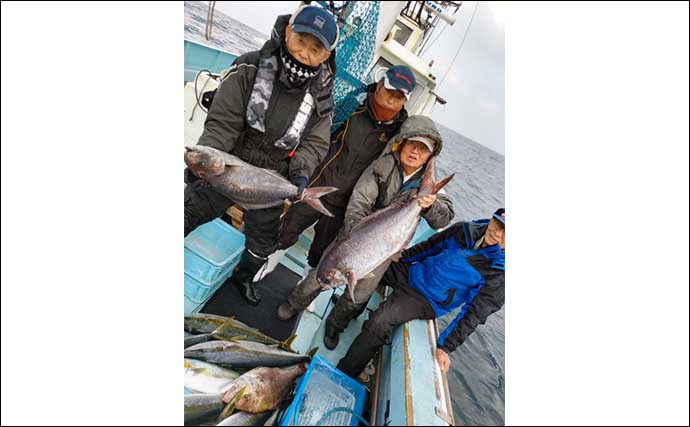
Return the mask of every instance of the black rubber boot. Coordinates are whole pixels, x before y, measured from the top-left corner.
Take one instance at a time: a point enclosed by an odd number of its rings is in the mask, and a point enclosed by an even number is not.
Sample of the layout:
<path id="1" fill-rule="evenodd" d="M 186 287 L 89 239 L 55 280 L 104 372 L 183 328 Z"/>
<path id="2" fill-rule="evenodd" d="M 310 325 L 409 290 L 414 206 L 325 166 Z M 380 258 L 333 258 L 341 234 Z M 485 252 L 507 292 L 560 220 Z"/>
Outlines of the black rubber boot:
<path id="1" fill-rule="evenodd" d="M 238 268 L 229 280 L 238 287 L 242 296 L 252 305 L 256 305 L 260 302 L 261 297 L 257 289 L 257 283 L 253 283 L 253 278 L 256 273 L 261 267 L 265 263 L 265 259 L 252 255 L 246 248 L 238 265 Z"/>
<path id="2" fill-rule="evenodd" d="M 325 346 L 330 350 L 332 350 L 336 348 L 339 342 L 339 334 L 341 333 L 327 322 L 326 325 L 323 341 Z"/>

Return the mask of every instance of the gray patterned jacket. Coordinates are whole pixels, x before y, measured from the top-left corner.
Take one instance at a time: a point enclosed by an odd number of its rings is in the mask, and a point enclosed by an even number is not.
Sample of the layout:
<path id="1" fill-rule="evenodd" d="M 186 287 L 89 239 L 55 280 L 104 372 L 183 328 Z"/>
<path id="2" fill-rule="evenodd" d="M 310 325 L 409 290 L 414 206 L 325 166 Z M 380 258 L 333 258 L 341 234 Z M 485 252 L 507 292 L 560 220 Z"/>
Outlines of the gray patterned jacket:
<path id="1" fill-rule="evenodd" d="M 335 72 L 335 53 L 324 63 L 316 76 L 300 87 L 292 87 L 281 69 L 277 74 L 266 115 L 265 134 L 247 126 L 246 111 L 256 75 L 260 59 L 267 55 L 279 55 L 280 44 L 284 37 L 289 15 L 278 17 L 271 37 L 260 50 L 241 55 L 225 73 L 209 111 L 203 132 L 198 143 L 231 153 L 256 166 L 275 170 L 285 176 L 300 176 L 309 177 L 328 151 L 333 111 L 332 89 Z M 272 144 L 284 134 L 295 118 L 308 86 L 314 98 L 315 109 L 302 136 L 300 144 L 291 159 L 288 151 L 277 148 Z"/>

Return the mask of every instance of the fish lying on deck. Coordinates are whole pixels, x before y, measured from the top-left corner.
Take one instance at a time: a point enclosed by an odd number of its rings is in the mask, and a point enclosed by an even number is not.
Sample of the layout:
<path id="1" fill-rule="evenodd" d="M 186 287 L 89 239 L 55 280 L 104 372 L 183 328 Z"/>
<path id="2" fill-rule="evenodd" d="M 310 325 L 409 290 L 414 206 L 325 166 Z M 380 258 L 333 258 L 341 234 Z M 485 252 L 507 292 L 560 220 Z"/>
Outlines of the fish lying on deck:
<path id="1" fill-rule="evenodd" d="M 258 367 L 282 367 L 310 361 L 311 355 L 302 355 L 282 350 L 260 343 L 240 340 L 232 341 L 219 340 L 199 344 L 185 349 L 184 357 L 201 360 L 234 369 L 252 369 Z"/>
<path id="2" fill-rule="evenodd" d="M 244 390 L 242 397 L 236 400 L 235 408 L 246 412 L 259 413 L 275 409 L 289 391 L 297 377 L 305 373 L 307 369 L 306 364 L 300 363 L 292 366 L 281 368 L 273 368 L 261 367 L 250 370 L 231 383 L 224 392 L 222 398 L 224 402 L 232 402 L 240 390 Z"/>

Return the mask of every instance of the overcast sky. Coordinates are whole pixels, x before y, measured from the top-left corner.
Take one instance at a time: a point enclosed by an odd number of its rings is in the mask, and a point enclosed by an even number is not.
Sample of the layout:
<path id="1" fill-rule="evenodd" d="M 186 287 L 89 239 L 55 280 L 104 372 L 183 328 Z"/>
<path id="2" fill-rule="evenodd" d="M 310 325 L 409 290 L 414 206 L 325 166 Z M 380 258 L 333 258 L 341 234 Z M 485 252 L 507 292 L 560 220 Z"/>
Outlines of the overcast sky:
<path id="1" fill-rule="evenodd" d="M 504 67 L 504 25 L 501 18 L 504 7 L 501 2 L 482 2 L 478 6 L 464 44 L 444 82 L 440 82 L 437 92 L 449 102 L 445 106 L 437 105 L 432 115 L 435 120 L 465 136 L 500 153 L 504 154 Z M 215 8 L 232 17 L 268 36 L 277 15 L 293 12 L 298 5 L 297 1 L 256 2 L 248 1 L 236 1 L 230 2 L 218 1 Z M 423 54 L 423 59 L 436 60 L 431 72 L 440 80 L 448 69 L 459 48 L 477 2 L 465 1 L 455 15 L 457 19 L 454 25 L 446 28 L 439 39 Z M 433 37 L 448 25 L 442 22 Z"/>

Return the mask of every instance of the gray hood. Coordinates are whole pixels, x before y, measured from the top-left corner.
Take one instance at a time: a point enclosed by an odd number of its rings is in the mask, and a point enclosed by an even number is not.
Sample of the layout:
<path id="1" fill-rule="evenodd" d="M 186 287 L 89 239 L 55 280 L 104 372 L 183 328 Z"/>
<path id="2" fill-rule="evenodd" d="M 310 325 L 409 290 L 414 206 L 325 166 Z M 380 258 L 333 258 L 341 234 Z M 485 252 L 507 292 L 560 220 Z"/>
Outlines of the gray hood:
<path id="1" fill-rule="evenodd" d="M 432 119 L 426 116 L 418 115 L 413 116 L 409 116 L 403 123 L 398 134 L 393 137 L 388 143 L 382 154 L 398 151 L 401 142 L 408 138 L 415 136 L 424 136 L 435 141 L 436 145 L 433 155 L 438 155 L 442 148 L 442 139 Z"/>

